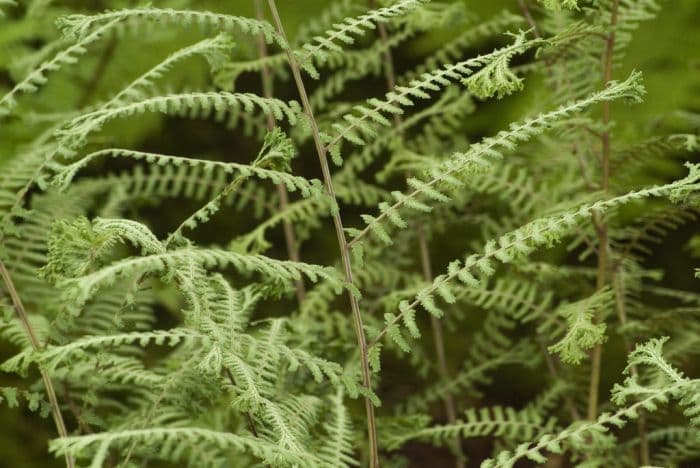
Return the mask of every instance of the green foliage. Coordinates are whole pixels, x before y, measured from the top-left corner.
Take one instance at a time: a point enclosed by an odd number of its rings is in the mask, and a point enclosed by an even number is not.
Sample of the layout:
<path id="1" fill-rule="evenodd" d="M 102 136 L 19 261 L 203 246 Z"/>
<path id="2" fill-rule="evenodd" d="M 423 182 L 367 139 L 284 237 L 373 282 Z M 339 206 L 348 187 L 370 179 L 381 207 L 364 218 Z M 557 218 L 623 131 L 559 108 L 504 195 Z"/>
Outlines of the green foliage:
<path id="1" fill-rule="evenodd" d="M 577 0 L 540 0 L 544 5 L 547 8 L 555 10 L 560 10 L 563 8 L 569 8 L 574 9 L 578 8 Z"/>
<path id="2" fill-rule="evenodd" d="M 11 450 L 20 418 L 52 431 L 39 466 L 51 466 L 50 455 L 67 466 L 322 467 L 437 465 L 512 467 L 524 462 L 586 466 L 695 466 L 700 458 L 700 380 L 697 376 L 700 298 L 693 290 L 692 266 L 700 241 L 690 233 L 698 225 L 700 80 L 687 45 L 653 60 L 642 57 L 634 37 L 662 42 L 664 27 L 678 34 L 699 11 L 689 0 L 666 5 L 652 0 L 551 0 L 510 2 L 503 12 L 485 2 L 411 0 L 284 2 L 245 2 L 165 0 L 141 7 L 115 0 L 96 3 L 0 0 L 0 337 L 2 349 L 0 400 L 10 417 L 0 440 L 4 464 L 29 467 Z M 305 21 L 284 31 L 295 15 Z"/>

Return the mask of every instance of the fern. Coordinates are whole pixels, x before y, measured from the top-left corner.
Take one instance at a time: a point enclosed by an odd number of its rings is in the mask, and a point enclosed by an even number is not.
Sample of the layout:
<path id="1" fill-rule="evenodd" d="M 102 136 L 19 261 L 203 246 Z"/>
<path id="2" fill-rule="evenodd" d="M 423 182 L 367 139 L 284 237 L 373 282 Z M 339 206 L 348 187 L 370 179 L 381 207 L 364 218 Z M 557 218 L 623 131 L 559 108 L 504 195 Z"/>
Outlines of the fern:
<path id="1" fill-rule="evenodd" d="M 241 112 L 251 112 L 256 108 L 277 120 L 287 119 L 292 123 L 296 122 L 300 107 L 294 101 L 288 103 L 275 99 L 266 99 L 252 94 L 216 93 L 212 92 L 204 93 L 194 92 L 164 96 L 158 96 L 118 106 L 97 110 L 74 119 L 57 133 L 63 152 L 70 153 L 70 151 L 86 144 L 88 135 L 102 128 L 107 122 L 121 117 L 142 114 L 148 112 L 156 112 L 164 114 L 193 118 L 206 118 L 212 116 L 220 122 L 228 115 L 230 120 L 236 119 Z"/>
<path id="2" fill-rule="evenodd" d="M 376 218 L 366 214 L 364 219 L 368 226 L 362 231 L 356 231 L 354 242 L 370 231 L 387 243 L 391 243 L 388 235 L 381 225 L 381 221 L 385 219 L 400 228 L 407 226 L 397 211 L 402 205 L 419 211 L 429 210 L 429 206 L 415 199 L 421 195 L 425 198 L 439 202 L 446 202 L 450 199 L 440 191 L 440 185 L 459 188 L 462 184 L 458 177 L 464 177 L 463 172 L 471 170 L 476 172 L 482 167 L 488 165 L 490 159 L 501 159 L 503 150 L 513 150 L 519 141 L 525 141 L 550 127 L 553 123 L 593 104 L 613 99 L 622 98 L 639 99 L 643 91 L 638 81 L 639 75 L 633 74 L 626 82 L 613 84 L 604 91 L 597 93 L 582 101 L 570 104 L 551 112 L 526 121 L 519 125 L 513 125 L 509 131 L 504 131 L 475 145 L 467 153 L 457 153 L 441 165 L 428 169 L 431 179 L 424 181 L 413 177 L 406 182 L 415 190 L 407 195 L 396 192 L 392 194 L 397 201 L 392 205 L 380 205 L 381 215 Z"/>
<path id="3" fill-rule="evenodd" d="M 34 93 L 48 81 L 47 74 L 76 63 L 79 56 L 87 53 L 87 47 L 99 40 L 114 26 L 115 22 L 110 22 L 96 29 L 90 34 L 83 37 L 74 44 L 59 52 L 50 60 L 44 62 L 36 68 L 27 74 L 25 78 L 14 86 L 14 88 L 0 98 L 0 117 L 8 116 L 17 105 L 16 96 L 25 93 Z"/>
<path id="4" fill-rule="evenodd" d="M 466 411 L 464 420 L 448 426 L 436 426 L 416 431 L 411 433 L 403 434 L 401 440 L 393 441 L 388 445 L 395 449 L 407 441 L 414 439 L 430 440 L 432 444 L 440 445 L 451 439 L 458 434 L 463 438 L 469 438 L 489 436 L 506 437 L 510 439 L 529 440 L 547 431 L 551 430 L 556 421 L 544 421 L 536 414 L 519 413 L 512 408 L 492 407 L 494 408 L 481 408 L 478 412 L 474 409 Z"/>
<path id="5" fill-rule="evenodd" d="M 694 364 L 698 354 L 700 296 L 692 291 L 700 181 L 697 92 L 700 83 L 690 58 L 698 47 L 689 21 L 699 13 L 693 2 L 662 3 L 655 0 L 521 0 L 506 12 L 485 1 L 473 9 L 458 0 L 380 0 L 204 2 L 169 0 L 137 7 L 118 0 L 98 2 L 0 0 L 0 333 L 4 355 L 0 368 L 0 404 L 5 405 L 0 451 L 6 466 L 49 465 L 55 455 L 67 466 L 301 467 L 486 466 L 697 466 L 700 385 Z M 618 384 L 609 383 L 616 367 L 625 369 Z"/>
<path id="6" fill-rule="evenodd" d="M 163 9 L 148 7 L 140 8 L 109 11 L 96 15 L 82 15 L 78 14 L 62 17 L 57 24 L 62 33 L 72 39 L 80 40 L 106 24 L 137 24 L 143 21 L 152 21 L 166 23 L 182 24 L 188 26 L 200 25 L 222 30 L 238 30 L 253 35 L 261 35 L 269 42 L 279 39 L 271 25 L 249 18 L 203 11 L 187 10 Z"/>

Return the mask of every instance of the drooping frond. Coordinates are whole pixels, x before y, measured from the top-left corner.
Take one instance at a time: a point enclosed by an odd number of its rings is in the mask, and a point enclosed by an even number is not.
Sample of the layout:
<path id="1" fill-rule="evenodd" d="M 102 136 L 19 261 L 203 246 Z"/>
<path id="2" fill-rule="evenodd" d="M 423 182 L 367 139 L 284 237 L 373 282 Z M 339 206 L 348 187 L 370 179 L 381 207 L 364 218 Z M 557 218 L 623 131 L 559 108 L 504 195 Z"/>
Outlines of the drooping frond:
<path id="1" fill-rule="evenodd" d="M 190 46 L 178 50 L 161 62 L 136 79 L 107 102 L 101 108 L 117 107 L 147 98 L 147 90 L 152 89 L 156 81 L 171 69 L 176 63 L 198 55 L 206 58 L 213 68 L 220 68 L 222 63 L 226 61 L 227 57 L 234 45 L 233 41 L 227 34 L 220 34 L 213 38 L 208 38 Z"/>
<path id="2" fill-rule="evenodd" d="M 374 30 L 378 22 L 386 22 L 393 17 L 404 15 L 419 6 L 427 0 L 400 0 L 390 6 L 374 10 L 355 18 L 347 18 L 325 31 L 323 35 L 314 36 L 310 41 L 302 46 L 303 51 L 300 55 L 300 64 L 313 76 L 317 76 L 317 72 L 310 63 L 312 57 L 321 57 L 329 51 L 342 51 L 342 45 L 354 44 L 355 40 L 353 36 L 363 35 L 368 30 Z"/>
<path id="3" fill-rule="evenodd" d="M 88 454 L 92 457 L 92 466 L 100 466 L 107 457 L 109 449 L 114 446 L 123 446 L 133 441 L 137 442 L 140 446 L 153 446 L 163 445 L 170 448 L 170 454 L 183 452 L 173 450 L 177 445 L 198 447 L 205 446 L 215 449 L 233 449 L 246 453 L 250 453 L 264 462 L 278 466 L 286 466 L 303 465 L 307 463 L 316 463 L 316 459 L 306 452 L 296 451 L 285 449 L 278 445 L 250 436 L 233 434 L 229 432 L 220 432 L 197 427 L 185 427 L 165 428 L 158 427 L 151 428 L 116 431 L 57 439 L 51 442 L 50 450 L 58 454 L 66 453 L 79 457 Z"/>
<path id="4" fill-rule="evenodd" d="M 110 11 L 94 15 L 87 15 L 75 14 L 62 17 L 56 22 L 64 35 L 75 40 L 81 40 L 106 24 L 125 26 L 136 26 L 142 22 L 156 22 L 162 24 L 179 24 L 187 26 L 205 26 L 217 31 L 240 31 L 254 36 L 262 35 L 268 43 L 275 41 L 282 43 L 273 27 L 269 23 L 249 18 L 205 11 L 185 10 L 179 10 L 167 8 L 142 7 Z"/>
<path id="5" fill-rule="evenodd" d="M 594 317 L 599 316 L 604 312 L 611 309 L 614 300 L 613 293 L 610 289 L 604 289 L 583 300 L 558 307 L 557 313 L 565 319 L 567 323 L 566 335 L 555 344 L 550 346 L 548 351 L 558 354 L 563 362 L 575 364 L 579 364 L 587 356 L 590 349 L 604 341 L 606 328 L 605 323 L 594 323 Z"/>
<path id="6" fill-rule="evenodd" d="M 402 433 L 401 439 L 393 440 L 389 443 L 389 448 L 395 449 L 411 440 L 426 440 L 435 445 L 445 445 L 456 437 L 469 438 L 490 436 L 507 438 L 511 440 L 530 440 L 552 430 L 556 423 L 554 419 L 545 420 L 535 412 L 521 412 L 509 407 L 494 406 L 496 407 L 483 407 L 478 410 L 470 409 L 464 413 L 464 418 L 454 424 L 435 426 Z"/>
<path id="7" fill-rule="evenodd" d="M 172 166 L 176 168 L 183 165 L 199 169 L 205 173 L 209 173 L 221 171 L 226 174 L 236 174 L 246 177 L 254 177 L 264 180 L 268 180 L 275 184 L 284 184 L 287 189 L 292 192 L 298 191 L 305 197 L 322 195 L 320 183 L 317 179 L 310 180 L 273 169 L 268 169 L 259 165 L 252 165 L 229 162 L 205 160 L 151 153 L 119 148 L 101 150 L 88 154 L 77 161 L 61 167 L 54 167 L 55 173 L 53 181 L 60 187 L 64 189 L 69 187 L 76 173 L 100 157 L 127 158 L 135 160 L 143 160 L 154 166 Z"/>
<path id="8" fill-rule="evenodd" d="M 479 68 L 484 67 L 504 57 L 511 57 L 516 53 L 522 53 L 531 48 L 540 44 L 539 40 L 526 40 L 525 35 L 519 34 L 513 44 L 497 50 L 489 54 L 464 61 L 446 65 L 436 71 L 426 73 L 404 86 L 398 86 L 387 94 L 384 100 L 373 98 L 367 101 L 366 105 L 356 106 L 352 113 L 348 113 L 343 118 L 346 122 L 333 124 L 334 136 L 326 136 L 327 148 L 339 158 L 340 149 L 339 144 L 344 140 L 354 144 L 364 145 L 365 141 L 378 133 L 374 126 L 390 126 L 391 122 L 385 115 L 403 114 L 403 107 L 413 106 L 416 99 L 427 99 L 435 92 L 457 81 L 467 79 L 476 72 Z"/>
<path id="9" fill-rule="evenodd" d="M 214 118 L 218 121 L 225 121 L 228 117 L 228 123 L 232 124 L 244 113 L 250 113 L 257 109 L 277 120 L 287 119 L 290 123 L 295 123 L 300 113 L 299 105 L 294 101 L 288 103 L 275 98 L 266 98 L 247 93 L 209 92 L 193 92 L 153 97 L 117 106 L 100 109 L 75 118 L 57 133 L 60 143 L 67 149 L 77 148 L 85 144 L 89 135 L 99 130 L 107 123 L 116 119 L 151 112 L 190 118 Z"/>
<path id="10" fill-rule="evenodd" d="M 429 211 L 429 207 L 420 198 L 444 203 L 450 200 L 441 190 L 459 188 L 464 184 L 460 179 L 466 173 L 477 172 L 494 160 L 502 159 L 504 152 L 512 150 L 521 142 L 526 141 L 550 128 L 562 120 L 595 104 L 621 98 L 639 100 L 643 92 L 639 79 L 640 75 L 636 72 L 623 82 L 612 83 L 604 90 L 594 94 L 583 100 L 565 105 L 553 111 L 526 120 L 520 124 L 512 124 L 509 130 L 502 131 L 495 136 L 486 138 L 479 143 L 472 145 L 467 152 L 454 154 L 447 160 L 439 164 L 432 164 L 424 169 L 429 175 L 423 179 L 411 178 L 406 182 L 415 190 L 406 195 L 398 192 L 393 194 L 397 200 L 393 205 L 384 204 L 379 206 L 381 213 L 378 217 L 365 215 L 364 219 L 367 225 L 364 230 L 355 232 L 353 243 L 370 231 L 388 244 L 392 243 L 382 224 L 384 219 L 399 228 L 405 227 L 406 223 L 397 211 L 403 206 L 421 211 Z"/>
<path id="11" fill-rule="evenodd" d="M 681 405 L 686 407 L 686 413 L 691 419 L 700 414 L 700 408 L 697 390 L 700 384 L 700 380 L 687 378 L 667 363 L 662 355 L 662 346 L 665 340 L 655 339 L 639 345 L 628 360 L 628 367 L 638 365 L 654 367 L 666 375 L 673 382 L 668 385 L 646 386 L 640 385 L 636 376 L 628 377 L 622 385 L 616 385 L 613 390 L 613 401 L 619 406 L 628 405 L 614 413 L 603 413 L 596 421 L 575 423 L 558 433 L 545 434 L 536 443 L 523 443 L 514 450 L 501 452 L 497 457 L 484 462 L 481 466 L 485 468 L 498 467 L 511 468 L 519 459 L 528 458 L 537 463 L 543 463 L 548 459 L 544 456 L 545 452 L 561 453 L 568 447 L 578 451 L 583 455 L 606 445 L 605 435 L 613 428 L 622 428 L 628 421 L 637 419 L 641 411 L 652 412 L 658 410 L 660 405 L 668 404 L 671 399 L 677 400 Z M 632 403 L 632 399 L 638 400 Z"/>
<path id="12" fill-rule="evenodd" d="M 463 261 L 455 261 L 451 263 L 446 274 L 437 276 L 432 284 L 420 291 L 412 302 L 402 301 L 399 307 L 400 313 L 388 320 L 386 330 L 396 325 L 403 316 L 410 313 L 420 305 L 433 315 L 442 316 L 442 311 L 435 303 L 434 297 L 436 293 L 444 302 L 451 303 L 455 301 L 454 294 L 451 289 L 451 282 L 457 280 L 462 283 L 475 286 L 495 273 L 494 262 L 503 263 L 511 263 L 530 254 L 538 247 L 552 245 L 589 217 L 594 213 L 601 213 L 627 203 L 644 198 L 662 196 L 683 197 L 698 184 L 699 168 L 691 165 L 689 176 L 672 184 L 645 189 L 618 197 L 593 203 L 564 214 L 536 220 L 495 240 L 490 241 L 485 245 L 483 254 L 472 254 Z"/>
<path id="13" fill-rule="evenodd" d="M 21 94 L 34 93 L 48 81 L 47 74 L 76 63 L 79 56 L 86 54 L 89 46 L 103 38 L 116 23 L 115 21 L 111 21 L 95 29 L 73 44 L 58 52 L 53 58 L 42 63 L 37 67 L 28 73 L 26 77 L 17 84 L 6 94 L 0 98 L 0 118 L 9 114 L 17 105 L 16 97 Z"/>

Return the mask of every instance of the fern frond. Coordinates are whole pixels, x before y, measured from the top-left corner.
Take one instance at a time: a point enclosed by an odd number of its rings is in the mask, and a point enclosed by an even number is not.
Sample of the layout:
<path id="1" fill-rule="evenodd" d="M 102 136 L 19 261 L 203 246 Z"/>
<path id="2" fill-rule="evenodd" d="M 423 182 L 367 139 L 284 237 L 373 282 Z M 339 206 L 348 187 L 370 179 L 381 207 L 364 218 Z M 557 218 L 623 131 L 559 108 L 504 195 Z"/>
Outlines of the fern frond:
<path id="1" fill-rule="evenodd" d="M 565 336 L 558 342 L 547 349 L 551 352 L 558 354 L 563 362 L 573 364 L 578 364 L 588 356 L 588 351 L 605 340 L 606 323 L 594 323 L 594 317 L 605 316 L 605 312 L 612 308 L 614 301 L 613 291 L 609 288 L 598 291 L 590 297 L 573 303 L 560 306 L 556 312 L 566 320 L 568 329 Z"/>
<path id="2" fill-rule="evenodd" d="M 444 187 L 448 188 L 459 187 L 463 184 L 459 179 L 466 170 L 468 173 L 477 172 L 493 160 L 502 158 L 504 152 L 512 150 L 522 141 L 526 141 L 550 128 L 558 122 L 574 113 L 579 112 L 597 103 L 623 98 L 635 100 L 639 100 L 644 90 L 639 82 L 640 74 L 635 72 L 624 82 L 613 82 L 604 90 L 594 94 L 583 100 L 567 104 L 555 110 L 524 121 L 520 124 L 513 124 L 508 131 L 502 131 L 493 137 L 489 137 L 474 145 L 465 153 L 456 153 L 444 162 L 425 168 L 430 177 L 423 180 L 413 178 L 407 181 L 414 191 L 406 195 L 397 192 L 393 194 L 397 200 L 393 205 L 383 205 L 379 207 L 381 214 L 377 217 L 365 215 L 366 226 L 364 230 L 356 232 L 351 243 L 355 243 L 370 231 L 390 244 L 390 238 L 381 224 L 386 217 L 389 222 L 398 218 L 398 209 L 403 206 L 411 207 L 419 196 L 442 203 L 450 200 L 440 189 Z M 399 228 L 401 223 L 392 222 Z"/>
<path id="3" fill-rule="evenodd" d="M 366 139 L 372 137 L 378 133 L 376 127 L 389 126 L 390 122 L 385 115 L 403 114 L 403 107 L 413 106 L 416 99 L 429 99 L 431 94 L 457 81 L 463 80 L 474 74 L 481 67 L 486 66 L 502 57 L 511 57 L 515 54 L 521 53 L 540 44 L 540 40 L 526 40 L 524 34 L 519 34 L 513 44 L 497 50 L 489 54 L 444 66 L 436 71 L 424 73 L 420 79 L 413 80 L 405 86 L 398 86 L 387 94 L 384 100 L 374 99 L 367 100 L 367 104 L 356 106 L 351 113 L 346 114 L 343 118 L 347 123 L 343 124 L 337 123 L 333 125 L 335 136 L 326 136 L 327 147 L 332 154 L 339 154 L 339 144 L 344 140 L 354 144 L 364 145 Z"/>
<path id="4" fill-rule="evenodd" d="M 264 180 L 268 180 L 275 184 L 284 184 L 287 189 L 292 192 L 298 191 L 305 197 L 320 197 L 323 192 L 318 179 L 310 180 L 273 169 L 268 169 L 259 165 L 197 159 L 152 153 L 126 149 L 110 148 L 91 153 L 72 163 L 62 166 L 57 166 L 53 168 L 56 172 L 52 181 L 59 187 L 64 190 L 70 186 L 77 172 L 84 168 L 95 160 L 105 156 L 115 158 L 124 158 L 146 161 L 151 167 L 172 165 L 177 168 L 182 165 L 200 168 L 204 174 L 222 172 L 226 174 L 238 174 L 244 177 L 254 177 Z M 274 147 L 272 151 L 279 151 Z M 270 156 L 272 152 L 265 153 Z"/>
<path id="5" fill-rule="evenodd" d="M 155 82 L 171 69 L 176 63 L 198 55 L 204 57 L 214 69 L 220 68 L 222 63 L 226 61 L 234 43 L 231 37 L 225 34 L 220 34 L 213 38 L 208 38 L 190 46 L 178 50 L 170 55 L 164 60 L 137 78 L 108 101 L 100 108 L 118 107 L 147 98 L 146 90 L 154 88 Z"/>
<path id="6" fill-rule="evenodd" d="M 521 412 L 509 407 L 494 406 L 467 410 L 464 414 L 465 418 L 453 424 L 434 426 L 405 433 L 396 440 L 392 440 L 389 444 L 389 449 L 396 449 L 411 440 L 421 440 L 428 441 L 434 445 L 445 445 L 459 436 L 463 439 L 488 436 L 503 437 L 513 440 L 530 440 L 554 429 L 557 422 L 553 419 L 546 420 L 534 412 Z"/>
<path id="7" fill-rule="evenodd" d="M 432 285 L 420 291 L 413 302 L 404 301 L 400 306 L 401 313 L 387 323 L 387 327 L 394 326 L 404 315 L 421 305 L 432 313 L 436 313 L 436 306 L 428 301 L 434 293 L 450 289 L 450 283 L 456 279 L 468 286 L 478 285 L 480 281 L 496 273 L 492 262 L 509 263 L 528 255 L 540 246 L 547 246 L 559 241 L 580 223 L 587 219 L 594 213 L 601 213 L 636 200 L 651 197 L 662 197 L 681 198 L 687 195 L 697 184 L 700 177 L 700 168 L 689 164 L 690 173 L 687 177 L 671 184 L 649 188 L 610 199 L 583 206 L 576 210 L 560 215 L 536 220 L 485 245 L 483 254 L 468 256 L 464 262 L 456 261 L 450 264 L 447 274 L 436 277 Z M 443 299 L 450 303 L 449 298 L 442 292 Z M 380 335 L 374 342 L 378 341 Z"/>
<path id="8" fill-rule="evenodd" d="M 323 36 L 319 35 L 315 36 L 307 43 L 302 46 L 303 52 L 299 56 L 300 65 L 313 76 L 317 76 L 317 72 L 309 60 L 313 57 L 322 59 L 327 52 L 342 51 L 344 45 L 354 44 L 355 40 L 352 36 L 361 36 L 368 30 L 376 29 L 376 23 L 385 23 L 394 17 L 404 15 L 421 5 L 427 0 L 400 0 L 390 6 L 374 10 L 355 18 L 347 18 L 325 31 Z"/>
<path id="9" fill-rule="evenodd" d="M 207 268 L 221 268 L 232 267 L 242 273 L 256 273 L 262 275 L 268 281 L 279 284 L 290 284 L 304 275 L 314 282 L 320 279 L 327 280 L 339 290 L 347 286 L 334 268 L 278 260 L 258 255 L 245 255 L 218 249 L 184 248 L 165 253 L 131 258 L 119 261 L 97 271 L 75 278 L 60 280 L 58 284 L 66 293 L 66 298 L 78 306 L 82 305 L 100 288 L 114 284 L 118 279 L 145 274 L 158 274 L 171 273 L 183 262 L 189 262 Z"/>
<path id="10" fill-rule="evenodd" d="M 53 58 L 42 63 L 37 67 L 28 73 L 26 77 L 18 83 L 6 94 L 0 98 L 0 118 L 10 114 L 17 104 L 16 97 L 20 94 L 34 93 L 47 82 L 47 74 L 61 69 L 76 63 L 79 56 L 86 54 L 89 46 L 103 38 L 116 23 L 116 20 L 105 24 L 82 37 L 75 43 L 57 53 Z"/>
<path id="11" fill-rule="evenodd" d="M 567 446 L 586 453 L 595 449 L 596 444 L 605 443 L 603 437 L 613 427 L 619 428 L 624 426 L 627 422 L 638 418 L 641 411 L 652 412 L 658 410 L 659 405 L 668 403 L 671 398 L 677 399 L 680 404 L 687 407 L 686 412 L 693 419 L 699 412 L 700 407 L 697 391 L 700 380 L 693 380 L 681 375 L 666 362 L 662 355 L 662 346 L 665 340 L 654 339 L 638 346 L 629 359 L 628 366 L 639 365 L 648 365 L 659 368 L 670 377 L 672 384 L 646 387 L 639 385 L 636 376 L 628 377 L 623 385 L 616 385 L 613 390 L 613 401 L 618 405 L 625 405 L 628 400 L 637 397 L 638 401 L 613 413 L 602 413 L 595 422 L 575 423 L 557 434 L 548 434 L 541 437 L 537 442 L 520 444 L 513 452 L 501 452 L 496 458 L 485 461 L 481 466 L 485 468 L 499 467 L 510 468 L 519 460 L 526 457 L 537 463 L 544 463 L 546 459 L 542 452 L 562 453 Z"/>
<path id="12" fill-rule="evenodd" d="M 71 354 L 82 351 L 88 348 L 99 348 L 102 352 L 108 347 L 117 347 L 125 345 L 136 345 L 143 347 L 153 344 L 160 346 L 174 347 L 184 342 L 191 342 L 195 341 L 199 343 L 206 341 L 205 337 L 186 329 L 172 329 L 170 330 L 159 330 L 144 332 L 132 332 L 113 335 L 100 335 L 83 337 L 65 345 L 59 346 L 49 346 L 35 357 L 38 361 L 46 364 L 48 370 L 55 370 L 59 364 L 70 359 Z"/>
<path id="13" fill-rule="evenodd" d="M 263 36 L 268 43 L 276 42 L 283 45 L 273 26 L 266 22 L 244 17 L 204 11 L 186 10 L 179 10 L 167 8 L 156 8 L 146 7 L 109 11 L 94 15 L 88 15 L 74 14 L 58 18 L 57 25 L 64 35 L 75 40 L 81 40 L 106 24 L 132 26 L 144 21 L 157 22 L 161 24 L 180 24 L 186 26 L 194 26 L 207 27 L 217 31 L 238 31 L 255 36 Z"/>
<path id="14" fill-rule="evenodd" d="M 344 404 L 344 397 L 343 392 L 339 390 L 329 399 L 329 403 L 331 411 L 326 424 L 323 426 L 328 436 L 323 439 L 323 444 L 319 452 L 319 457 L 326 466 L 333 467 L 341 467 L 356 466 L 359 464 L 352 456 L 354 449 L 351 419 L 347 409 Z"/>
<path id="15" fill-rule="evenodd" d="M 107 456 L 109 448 L 113 446 L 122 446 L 133 440 L 142 446 L 153 446 L 162 445 L 173 448 L 181 444 L 188 446 L 205 446 L 219 450 L 232 449 L 251 454 L 267 463 L 277 466 L 287 466 L 302 465 L 316 462 L 316 457 L 309 453 L 300 452 L 289 450 L 275 444 L 250 436 L 238 435 L 227 432 L 220 432 L 197 427 L 187 427 L 167 428 L 155 427 L 157 428 L 131 429 L 57 439 L 51 442 L 50 449 L 54 454 L 68 454 L 78 457 L 82 457 L 88 454 L 92 457 L 92 466 L 101 466 Z"/>
<path id="16" fill-rule="evenodd" d="M 100 129 L 107 123 L 116 119 L 151 112 L 191 118 L 207 118 L 212 117 L 221 122 L 228 116 L 230 124 L 235 123 L 240 114 L 253 112 L 256 108 L 277 120 L 287 119 L 292 124 L 296 122 L 300 112 L 300 106 L 294 100 L 288 103 L 274 98 L 264 98 L 250 93 L 206 92 L 187 93 L 153 97 L 134 102 L 95 111 L 77 117 L 56 133 L 65 151 L 84 146 L 90 134 Z"/>

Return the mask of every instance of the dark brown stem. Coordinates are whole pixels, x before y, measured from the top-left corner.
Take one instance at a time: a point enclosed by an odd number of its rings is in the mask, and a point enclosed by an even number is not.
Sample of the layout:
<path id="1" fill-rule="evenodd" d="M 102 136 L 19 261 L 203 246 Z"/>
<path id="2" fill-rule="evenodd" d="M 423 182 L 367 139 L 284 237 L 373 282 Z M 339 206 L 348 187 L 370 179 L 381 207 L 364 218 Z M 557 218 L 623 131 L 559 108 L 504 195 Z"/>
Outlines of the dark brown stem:
<path id="1" fill-rule="evenodd" d="M 0 273 L 10 296 L 17 315 L 30 341 L 33 351 L 38 353 L 42 350 L 42 346 L 38 339 L 30 322 L 28 316 L 10 275 L 4 263 L 0 259 Z M 47 372 L 39 366 L 39 369 L 50 404 L 52 416 L 59 436 L 63 438 L 68 436 L 66 428 L 52 381 Z M 67 454 L 65 454 L 66 467 L 70 468 L 74 468 L 75 464 L 73 458 Z"/>
<path id="2" fill-rule="evenodd" d="M 550 374 L 557 381 L 560 377 L 556 361 L 548 351 L 545 344 L 541 341 L 540 345 L 542 349 L 547 367 Z M 577 421 L 581 419 L 579 412 L 571 397 L 567 395 L 564 398 L 566 406 L 570 413 L 572 420 Z"/>
<path id="3" fill-rule="evenodd" d="M 526 20 L 532 29 L 536 37 L 541 37 L 541 34 L 537 25 L 533 17 L 525 0 L 518 0 L 518 4 Z"/>
<path id="4" fill-rule="evenodd" d="M 601 289 L 607 284 L 607 272 L 608 264 L 607 260 L 609 244 L 607 223 L 597 214 L 593 218 L 599 242 L 598 259 L 597 288 Z M 587 414 L 589 420 L 597 419 L 602 353 L 602 344 L 595 345 L 592 355 L 592 363 Z M 606 193 L 609 189 L 611 136 L 609 128 L 610 120 L 610 103 L 606 100 L 603 104 L 603 124 L 605 129 L 601 137 L 602 149 L 602 184 L 601 188 Z M 603 83 L 606 87 L 612 78 L 612 68 L 619 8 L 619 0 L 613 0 L 611 11 L 610 30 L 607 37 L 604 57 Z"/>
<path id="5" fill-rule="evenodd" d="M 300 258 L 299 251 L 294 230 L 290 222 L 285 219 L 282 224 L 289 259 L 295 262 L 299 262 Z M 273 80 L 267 64 L 263 64 L 261 71 L 261 78 L 264 98 L 272 98 L 274 89 Z M 277 190 L 280 201 L 279 207 L 281 211 L 285 211 L 289 204 L 287 189 L 283 183 L 277 184 Z M 306 292 L 303 280 L 300 279 L 295 281 L 295 290 L 298 303 L 301 305 L 305 297 Z M 264 38 L 261 34 L 258 38 L 258 49 L 260 58 L 264 58 L 268 56 L 268 49 Z M 264 15 L 261 0 L 255 0 L 255 5 L 256 15 L 259 20 L 264 20 Z M 268 130 L 272 130 L 275 126 L 275 121 L 272 114 L 267 114 L 267 126 Z"/>
<path id="6" fill-rule="evenodd" d="M 449 373 L 447 365 L 442 323 L 432 314 L 430 318 L 435 350 L 438 362 L 438 375 L 445 382 L 449 381 Z M 385 23 L 380 22 L 377 26 L 380 40 L 385 45 L 382 57 L 387 90 L 392 91 L 396 86 L 396 77 L 393 57 L 389 43 L 389 38 Z M 420 223 L 417 227 L 417 233 L 424 279 L 430 284 L 433 280 L 433 276 L 429 248 L 424 228 Z M 456 413 L 456 407 L 453 395 L 447 393 L 443 400 L 448 423 L 455 424 L 457 420 Z M 458 434 L 453 441 L 453 450 L 457 459 L 456 464 L 457 468 L 464 468 L 465 464 L 461 452 L 461 438 Z M 396 127 L 401 127 L 403 123 L 401 114 L 394 114 L 394 120 Z M 371 10 L 376 7 L 376 0 L 368 0 L 368 5 Z"/>
<path id="7" fill-rule="evenodd" d="M 619 270 L 614 268 L 611 280 L 614 288 L 615 296 L 616 309 L 620 325 L 624 327 L 627 322 L 627 317 L 624 300 L 625 293 L 624 278 L 620 265 Z M 639 457 L 639 462 L 641 466 L 646 466 L 650 465 L 650 450 L 646 427 L 646 413 L 641 409 L 637 423 L 640 442 Z M 632 346 L 627 337 L 623 336 L 623 343 L 627 356 L 633 352 Z M 638 374 L 637 366 L 633 365 L 630 370 L 632 375 L 636 377 Z"/>
<path id="8" fill-rule="evenodd" d="M 83 418 L 81 412 L 81 408 L 75 402 L 72 398 L 69 390 L 66 386 L 63 393 L 64 395 L 64 400 L 67 404 L 68 408 L 73 415 L 76 420 L 81 431 L 86 434 L 93 434 L 94 432 L 87 422 Z"/>
<path id="9" fill-rule="evenodd" d="M 286 46 L 285 49 L 303 107 L 308 117 L 327 192 L 337 206 L 337 199 L 333 185 L 326 152 L 303 81 L 298 63 L 289 44 L 274 0 L 268 0 L 269 5 L 276 27 Z M 361 369 L 363 385 L 367 391 L 372 391 L 368 354 L 368 348 L 358 299 L 349 291 L 350 303 L 353 317 L 358 349 L 361 361 Z M 350 260 L 350 252 L 339 210 L 334 210 L 333 219 L 342 262 L 345 280 L 350 284 L 354 284 L 353 272 Z M 376 422 L 374 412 L 374 407 L 369 397 L 365 395 L 365 404 L 370 453 L 369 468 L 379 468 Z"/>
<path id="10" fill-rule="evenodd" d="M 442 324 L 438 318 L 431 314 L 430 317 L 435 350 L 438 363 L 438 372 L 440 379 L 444 382 L 449 382 L 450 378 L 449 372 L 447 364 Z M 426 236 L 422 225 L 418 225 L 417 229 L 423 274 L 425 280 L 430 283 L 433 281 L 433 275 L 430 257 L 430 252 Z M 443 398 L 446 416 L 449 424 L 455 424 L 457 421 L 456 406 L 453 395 L 447 391 Z M 460 435 L 456 435 L 453 441 L 453 448 L 456 458 L 456 464 L 457 468 L 465 468 L 465 463 L 462 454 L 462 443 Z"/>
<path id="11" fill-rule="evenodd" d="M 92 76 L 89 82 L 85 85 L 83 94 L 77 104 L 77 108 L 80 109 L 89 103 L 96 90 L 99 83 L 116 49 L 117 41 L 117 36 L 113 35 L 110 39 L 103 53 L 100 58 L 96 68 L 93 72 Z"/>
<path id="12" fill-rule="evenodd" d="M 250 412 L 245 412 L 247 423 L 250 431 L 255 437 L 259 437 L 255 423 Z M 226 367 L 225 372 L 229 380 L 234 387 L 237 387 L 234 376 L 228 368 Z"/>

